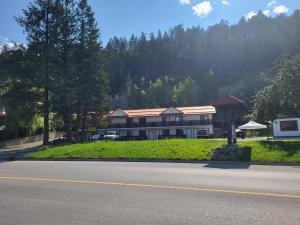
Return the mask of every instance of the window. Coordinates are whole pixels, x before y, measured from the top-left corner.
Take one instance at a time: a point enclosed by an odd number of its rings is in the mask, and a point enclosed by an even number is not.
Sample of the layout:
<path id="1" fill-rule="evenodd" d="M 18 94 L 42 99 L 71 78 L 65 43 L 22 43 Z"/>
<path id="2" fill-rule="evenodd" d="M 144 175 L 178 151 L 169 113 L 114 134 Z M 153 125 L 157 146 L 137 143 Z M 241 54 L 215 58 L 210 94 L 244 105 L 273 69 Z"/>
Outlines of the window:
<path id="1" fill-rule="evenodd" d="M 209 119 L 208 116 L 209 115 L 200 115 L 200 120 L 205 120 L 205 121 Z"/>
<path id="2" fill-rule="evenodd" d="M 175 118 L 176 124 L 182 124 L 183 120 L 183 117 L 181 116 L 176 116 Z"/>
<path id="3" fill-rule="evenodd" d="M 177 116 L 175 117 L 176 125 L 182 125 L 183 121 L 183 116 Z"/>
<path id="4" fill-rule="evenodd" d="M 209 119 L 208 115 L 200 115 L 200 124 L 203 125 L 209 125 Z"/>
<path id="5" fill-rule="evenodd" d="M 139 136 L 141 137 L 145 137 L 146 135 L 146 130 L 139 130 Z"/>
<path id="6" fill-rule="evenodd" d="M 127 118 L 127 125 L 131 125 L 133 123 L 133 119 L 131 118 Z"/>
<path id="7" fill-rule="evenodd" d="M 165 126 L 166 124 L 166 117 L 162 117 L 162 125 Z"/>
<path id="8" fill-rule="evenodd" d="M 170 134 L 170 133 L 169 129 L 165 129 L 162 131 L 164 137 L 165 136 L 169 136 Z"/>
<path id="9" fill-rule="evenodd" d="M 183 116 L 176 116 L 175 121 L 176 119 L 176 123 L 177 122 L 183 121 Z"/>
<path id="10" fill-rule="evenodd" d="M 146 126 L 146 118 L 139 118 L 139 125 L 142 126 Z"/>
<path id="11" fill-rule="evenodd" d="M 298 131 L 298 127 L 297 120 L 292 120 L 290 121 L 280 121 L 280 130 L 283 131 Z"/>
<path id="12" fill-rule="evenodd" d="M 182 137 L 184 134 L 183 130 L 181 129 L 176 129 L 176 136 L 178 137 Z"/>

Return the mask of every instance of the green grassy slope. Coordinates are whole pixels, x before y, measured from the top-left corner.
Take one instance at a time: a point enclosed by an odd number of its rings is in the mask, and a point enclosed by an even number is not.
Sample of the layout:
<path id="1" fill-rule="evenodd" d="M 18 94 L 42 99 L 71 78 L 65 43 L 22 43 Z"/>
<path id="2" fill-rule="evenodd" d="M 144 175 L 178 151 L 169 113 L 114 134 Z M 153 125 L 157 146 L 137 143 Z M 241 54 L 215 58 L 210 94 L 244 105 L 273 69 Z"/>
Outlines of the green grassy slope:
<path id="1" fill-rule="evenodd" d="M 171 139 L 169 140 L 145 141 L 133 141 L 119 142 L 105 141 L 83 144 L 79 144 L 45 148 L 38 152 L 28 155 L 29 158 L 38 159 L 142 159 L 187 160 L 210 160 L 210 154 L 213 149 L 225 143 L 225 140 L 215 140 L 211 139 L 207 140 L 179 139 Z M 285 162 L 300 162 L 300 141 L 273 141 L 269 143 L 265 141 L 240 141 L 238 145 L 251 147 L 252 151 L 251 160 L 256 161 Z"/>

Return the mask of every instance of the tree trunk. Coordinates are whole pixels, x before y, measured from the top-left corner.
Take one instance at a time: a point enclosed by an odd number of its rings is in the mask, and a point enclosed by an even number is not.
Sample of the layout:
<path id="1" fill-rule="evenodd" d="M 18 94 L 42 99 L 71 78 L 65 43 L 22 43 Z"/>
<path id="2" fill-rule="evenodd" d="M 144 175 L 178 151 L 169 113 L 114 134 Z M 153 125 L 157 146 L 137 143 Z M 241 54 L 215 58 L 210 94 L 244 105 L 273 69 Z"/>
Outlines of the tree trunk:
<path id="1" fill-rule="evenodd" d="M 49 143 L 49 93 L 48 86 L 46 83 L 44 93 L 44 121 L 43 138 L 43 145 L 48 145 Z"/>
<path id="2" fill-rule="evenodd" d="M 82 143 L 86 142 L 86 125 L 87 109 L 87 105 L 85 105 L 84 110 L 83 118 L 82 123 L 81 140 Z"/>
<path id="3" fill-rule="evenodd" d="M 80 136 L 79 132 L 80 126 L 81 116 L 80 103 L 81 105 L 80 101 L 80 97 L 78 94 L 77 106 L 76 115 L 77 113 L 76 124 L 76 142 L 77 144 L 80 140 Z"/>
<path id="4" fill-rule="evenodd" d="M 46 21 L 45 44 L 46 42 L 45 64 L 45 68 L 44 87 L 44 120 L 43 139 L 43 145 L 48 145 L 49 143 L 49 89 L 48 85 L 49 79 L 49 14 L 50 4 L 49 0 L 48 0 L 47 4 Z"/>
<path id="5" fill-rule="evenodd" d="M 71 139 L 70 119 L 69 116 L 69 110 L 68 106 L 65 106 L 64 113 L 64 119 L 65 129 L 68 143 L 69 142 L 73 141 Z"/>

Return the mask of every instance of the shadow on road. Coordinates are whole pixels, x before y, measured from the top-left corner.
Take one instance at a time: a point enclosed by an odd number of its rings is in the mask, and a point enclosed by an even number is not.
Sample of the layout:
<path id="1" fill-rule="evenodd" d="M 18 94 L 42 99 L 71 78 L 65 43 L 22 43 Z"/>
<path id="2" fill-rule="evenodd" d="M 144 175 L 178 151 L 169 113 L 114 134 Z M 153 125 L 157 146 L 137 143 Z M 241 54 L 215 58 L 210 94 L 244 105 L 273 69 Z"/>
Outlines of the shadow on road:
<path id="1" fill-rule="evenodd" d="M 242 162 L 238 163 L 240 162 L 209 162 L 203 167 L 211 168 L 228 169 L 250 169 L 248 168 L 252 165 L 250 163 Z"/>

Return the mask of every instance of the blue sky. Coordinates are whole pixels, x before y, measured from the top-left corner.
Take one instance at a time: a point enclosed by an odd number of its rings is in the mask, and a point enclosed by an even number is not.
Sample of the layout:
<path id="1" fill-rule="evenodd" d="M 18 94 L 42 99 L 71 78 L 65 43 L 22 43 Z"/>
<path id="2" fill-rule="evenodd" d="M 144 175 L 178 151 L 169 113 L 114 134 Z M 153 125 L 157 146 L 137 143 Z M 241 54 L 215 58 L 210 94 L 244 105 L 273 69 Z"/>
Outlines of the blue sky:
<path id="1" fill-rule="evenodd" d="M 138 35 L 142 32 L 148 34 L 152 32 L 156 33 L 159 29 L 163 31 L 178 24 L 182 24 L 186 27 L 195 26 L 199 25 L 205 28 L 218 22 L 222 19 L 226 20 L 231 24 L 237 23 L 242 16 L 249 17 L 254 16 L 258 10 L 262 10 L 267 15 L 273 17 L 280 13 L 284 13 L 289 15 L 296 9 L 300 9 L 300 0 L 88 0 L 95 13 L 96 19 L 101 29 L 101 38 L 104 44 L 113 36 L 124 37 L 129 37 L 133 33 Z M 21 42 L 26 42 L 26 36 L 15 21 L 13 17 L 21 14 L 23 8 L 25 8 L 31 0 L 0 0 L 0 43 L 12 41 Z"/>

